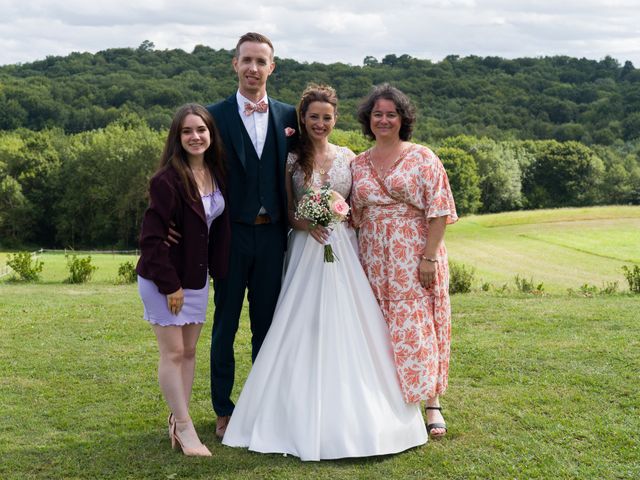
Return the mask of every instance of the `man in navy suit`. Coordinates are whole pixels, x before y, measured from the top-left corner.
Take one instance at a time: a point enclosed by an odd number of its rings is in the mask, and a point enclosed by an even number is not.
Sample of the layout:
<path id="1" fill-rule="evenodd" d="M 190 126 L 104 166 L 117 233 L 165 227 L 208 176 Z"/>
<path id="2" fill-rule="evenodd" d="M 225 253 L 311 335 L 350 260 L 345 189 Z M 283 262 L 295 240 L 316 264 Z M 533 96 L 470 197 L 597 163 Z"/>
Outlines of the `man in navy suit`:
<path id="1" fill-rule="evenodd" d="M 252 361 L 256 357 L 270 325 L 280 290 L 283 260 L 286 247 L 287 219 L 287 202 L 284 182 L 287 155 L 297 137 L 297 120 L 295 107 L 277 101 L 267 96 L 266 88 L 267 80 L 275 68 L 273 44 L 266 36 L 251 32 L 242 36 L 238 41 L 232 63 L 238 78 L 238 91 L 227 99 L 208 107 L 218 126 L 225 149 L 228 172 L 228 204 L 231 222 L 231 243 L 228 274 L 225 279 L 214 280 L 215 294 L 215 308 L 211 348 L 211 386 L 213 407 L 217 415 L 216 435 L 222 439 L 234 407 L 230 397 L 233 388 L 235 365 L 233 345 L 246 292 L 248 289 L 249 314 L 252 337 Z"/>

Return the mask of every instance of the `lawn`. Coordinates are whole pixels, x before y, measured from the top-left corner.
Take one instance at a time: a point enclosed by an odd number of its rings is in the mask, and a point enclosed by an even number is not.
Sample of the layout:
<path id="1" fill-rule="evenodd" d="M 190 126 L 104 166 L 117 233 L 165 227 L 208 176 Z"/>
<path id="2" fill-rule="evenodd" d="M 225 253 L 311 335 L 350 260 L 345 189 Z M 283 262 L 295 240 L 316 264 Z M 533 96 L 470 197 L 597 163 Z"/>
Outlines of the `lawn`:
<path id="1" fill-rule="evenodd" d="M 473 294 L 453 296 L 454 317 L 451 386 L 443 402 L 450 429 L 448 438 L 395 456 L 307 464 L 291 457 L 256 454 L 223 446 L 214 439 L 208 384 L 208 355 L 210 322 L 200 343 L 192 412 L 198 428 L 215 455 L 212 459 L 192 459 L 170 451 L 165 425 L 166 409 L 155 381 L 156 345 L 148 325 L 143 322 L 135 287 L 104 284 L 80 285 L 3 285 L 0 289 L 0 404 L 4 405 L 0 423 L 0 479 L 89 478 L 379 478 L 634 478 L 640 477 L 640 418 L 637 373 L 640 369 L 640 324 L 637 317 L 640 298 L 627 295 L 593 298 L 561 296 L 532 297 Z M 249 331 L 245 321 L 238 337 L 239 387 L 249 371 Z"/>
<path id="2" fill-rule="evenodd" d="M 141 319 L 142 310 L 135 285 L 114 285 L 118 264 L 136 257 L 94 254 L 93 261 L 99 268 L 90 284 L 67 285 L 64 255 L 44 254 L 43 282 L 34 284 L 0 282 L 0 459 L 0 479 L 214 479 L 372 479 L 513 479 L 640 478 L 640 403 L 637 373 L 640 369 L 640 296 L 626 293 L 596 297 L 568 296 L 565 289 L 587 282 L 598 284 L 604 277 L 583 278 L 574 272 L 568 284 L 552 266 L 571 250 L 597 265 L 592 272 L 605 271 L 610 262 L 625 263 L 609 257 L 606 235 L 593 226 L 591 234 L 577 235 L 571 225 L 583 225 L 578 232 L 595 222 L 633 238 L 639 209 L 626 216 L 615 211 L 550 211 L 541 216 L 529 214 L 465 218 L 446 232 L 452 258 L 475 267 L 492 282 L 512 282 L 514 273 L 531 274 L 522 268 L 524 260 L 512 264 L 521 268 L 509 271 L 502 256 L 481 256 L 463 246 L 481 239 L 511 259 L 520 254 L 538 268 L 533 276 L 551 287 L 545 296 L 478 292 L 453 296 L 453 341 L 449 391 L 442 401 L 450 431 L 446 438 L 400 454 L 374 458 L 304 463 L 293 457 L 258 454 L 222 446 L 215 438 L 208 383 L 209 319 L 200 342 L 192 413 L 203 440 L 213 451 L 213 459 L 189 458 L 171 450 L 165 424 L 167 411 L 156 382 L 157 346 L 149 326 Z M 250 367 L 250 346 L 246 312 L 237 341 L 238 381 L 233 395 L 237 395 Z M 626 290 L 623 276 L 612 271 L 611 276 Z M 582 240 L 579 250 L 558 246 L 567 242 L 572 246 Z M 630 248 L 631 259 L 638 257 L 638 251 Z M 584 265 L 574 265 L 575 272 L 583 272 Z"/>

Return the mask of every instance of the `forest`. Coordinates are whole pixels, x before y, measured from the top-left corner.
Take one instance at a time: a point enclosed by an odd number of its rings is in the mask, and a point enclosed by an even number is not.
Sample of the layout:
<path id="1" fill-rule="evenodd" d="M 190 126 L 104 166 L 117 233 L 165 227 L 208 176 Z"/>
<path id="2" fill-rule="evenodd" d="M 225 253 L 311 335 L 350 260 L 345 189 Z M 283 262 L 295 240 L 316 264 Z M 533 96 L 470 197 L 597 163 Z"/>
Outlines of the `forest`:
<path id="1" fill-rule="evenodd" d="M 368 147 L 354 115 L 360 101 L 376 83 L 389 82 L 409 94 L 419 111 L 413 140 L 430 146 L 441 158 L 449 174 L 460 214 L 467 214 L 538 208 L 611 204 L 640 204 L 640 72 L 630 61 L 622 65 L 610 56 L 598 61 L 561 56 L 511 59 L 449 56 L 439 62 L 390 54 L 381 59 L 366 57 L 361 65 L 308 63 L 276 57 L 277 67 L 269 82 L 269 95 L 294 105 L 309 81 L 334 85 L 340 98 L 339 119 L 332 140 L 358 152 Z M 158 50 L 147 40 L 137 48 L 110 49 L 95 53 L 74 53 L 30 63 L 0 66 L 0 247 L 8 248 L 27 246 L 86 248 L 93 247 L 134 248 L 146 200 L 147 181 L 155 168 L 173 111 L 185 102 L 214 103 L 235 92 L 236 78 L 231 66 L 232 51 L 197 45 L 191 53 L 180 50 Z"/>

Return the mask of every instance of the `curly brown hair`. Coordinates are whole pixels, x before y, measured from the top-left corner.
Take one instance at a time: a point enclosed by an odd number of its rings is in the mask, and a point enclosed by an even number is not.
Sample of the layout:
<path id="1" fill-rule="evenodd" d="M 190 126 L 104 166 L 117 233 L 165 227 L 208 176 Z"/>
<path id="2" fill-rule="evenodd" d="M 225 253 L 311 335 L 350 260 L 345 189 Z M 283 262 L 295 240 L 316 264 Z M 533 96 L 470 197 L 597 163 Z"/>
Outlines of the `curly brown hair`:
<path id="1" fill-rule="evenodd" d="M 408 96 L 398 89 L 392 86 L 388 83 L 384 83 L 380 85 L 374 86 L 372 92 L 363 100 L 358 109 L 358 120 L 361 125 L 363 133 L 368 139 L 375 140 L 375 136 L 370 128 L 371 115 L 376 102 L 381 99 L 390 100 L 395 104 L 397 113 L 400 115 L 401 121 L 399 136 L 402 141 L 407 141 L 411 139 L 413 129 L 416 119 L 416 113 L 415 108 Z"/>
<path id="2" fill-rule="evenodd" d="M 314 102 L 323 102 L 331 104 L 334 110 L 334 115 L 337 116 L 338 112 L 338 99 L 335 89 L 327 85 L 311 83 L 307 86 L 303 92 L 298 107 L 298 122 L 301 130 L 299 140 L 294 149 L 294 152 L 297 156 L 297 163 L 304 173 L 305 183 L 308 184 L 311 179 L 313 171 L 313 147 L 303 122 L 304 117 L 306 114 L 310 104 Z"/>

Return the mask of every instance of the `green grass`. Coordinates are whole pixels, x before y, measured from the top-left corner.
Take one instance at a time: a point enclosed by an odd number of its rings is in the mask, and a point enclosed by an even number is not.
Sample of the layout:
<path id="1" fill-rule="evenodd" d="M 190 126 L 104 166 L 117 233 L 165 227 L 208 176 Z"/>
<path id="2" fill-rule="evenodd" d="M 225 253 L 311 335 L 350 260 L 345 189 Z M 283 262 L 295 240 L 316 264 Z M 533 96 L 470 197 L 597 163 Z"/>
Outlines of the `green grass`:
<path id="1" fill-rule="evenodd" d="M 576 289 L 587 282 L 601 287 L 603 283 L 618 281 L 621 289 L 628 288 L 621 269 L 624 264 L 640 263 L 640 207 L 606 207 L 526 211 L 492 215 L 464 217 L 456 224 L 449 227 L 446 234 L 446 241 L 451 260 L 475 267 L 478 282 L 489 282 L 498 286 L 505 283 L 512 284 L 516 274 L 526 278 L 533 278 L 536 283 L 543 282 L 547 291 L 556 293 L 565 292 L 569 288 Z"/>
<path id="2" fill-rule="evenodd" d="M 157 350 L 151 330 L 141 318 L 141 305 L 134 285 L 114 286 L 105 283 L 80 285 L 1 285 L 0 290 L 0 403 L 4 408 L 0 422 L 0 479 L 102 478 L 474 478 L 637 478 L 640 473 L 640 410 L 637 395 L 637 373 L 640 369 L 640 323 L 637 318 L 640 297 L 624 296 L 585 298 L 562 296 L 534 297 L 473 294 L 453 297 L 454 323 L 450 390 L 443 401 L 450 430 L 447 439 L 394 456 L 304 464 L 293 457 L 257 454 L 221 446 L 214 438 L 214 416 L 210 406 L 208 380 L 209 321 L 199 345 L 197 374 L 192 411 L 198 430 L 215 455 L 212 459 L 192 459 L 170 451 L 165 425 L 167 411 L 156 383 Z M 238 339 L 239 379 L 234 396 L 249 371 L 249 331 L 244 320 Z"/>
<path id="3" fill-rule="evenodd" d="M 640 295 L 621 294 L 589 298 L 566 295 L 566 288 L 613 279 L 625 282 L 617 269 L 622 258 L 637 259 L 638 208 L 614 208 L 541 211 L 464 218 L 446 232 L 451 258 L 476 267 L 491 282 L 511 282 L 516 273 L 544 282 L 551 294 L 544 296 L 475 293 L 453 296 L 453 339 L 449 390 L 443 401 L 450 434 L 444 439 L 394 456 L 304 463 L 293 457 L 258 454 L 222 446 L 214 437 L 214 415 L 210 406 L 208 353 L 210 343 L 211 307 L 199 346 L 192 415 L 203 440 L 213 451 L 213 459 L 188 458 L 171 451 L 165 425 L 167 410 L 156 382 L 157 346 L 149 325 L 141 319 L 142 309 L 135 285 L 114 285 L 118 265 L 134 256 L 92 255 L 93 263 L 99 267 L 90 283 L 75 286 L 61 283 L 67 275 L 64 255 L 44 254 L 43 282 L 34 284 L 0 283 L 0 479 L 173 479 L 182 478 L 205 479 L 378 479 L 479 479 L 580 478 L 629 479 L 640 478 L 640 408 L 637 373 L 640 369 Z M 250 367 L 250 342 L 245 310 L 236 345 L 238 379 L 233 396 L 237 396 Z"/>

